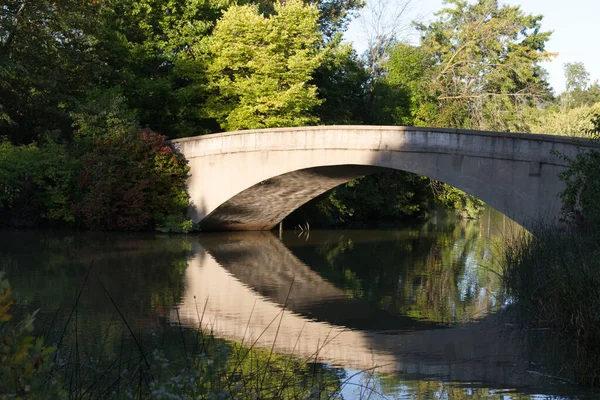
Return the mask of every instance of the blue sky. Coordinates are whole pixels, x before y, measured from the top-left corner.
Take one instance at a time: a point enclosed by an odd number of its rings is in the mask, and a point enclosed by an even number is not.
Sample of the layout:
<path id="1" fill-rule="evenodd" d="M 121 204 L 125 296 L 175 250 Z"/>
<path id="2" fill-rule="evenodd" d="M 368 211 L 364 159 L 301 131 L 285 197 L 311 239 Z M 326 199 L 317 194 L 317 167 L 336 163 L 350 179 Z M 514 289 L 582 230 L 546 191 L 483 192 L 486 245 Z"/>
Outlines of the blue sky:
<path id="1" fill-rule="evenodd" d="M 556 93 L 560 93 L 564 88 L 563 64 L 569 62 L 583 62 L 590 75 L 591 81 L 600 80 L 600 0 L 504 0 L 503 3 L 520 6 L 528 14 L 543 14 L 542 29 L 554 31 L 546 49 L 559 54 L 552 62 L 543 64 L 549 74 L 549 80 Z M 417 18 L 423 21 L 432 20 L 434 13 L 443 7 L 442 0 L 413 0 L 410 11 L 405 19 L 406 23 Z M 353 21 L 346 35 L 346 39 L 352 42 L 359 53 L 364 52 L 365 44 L 363 38 L 363 23 L 358 19 Z M 418 40 L 413 34 L 412 41 Z M 389 0 L 393 2 L 403 0 Z"/>

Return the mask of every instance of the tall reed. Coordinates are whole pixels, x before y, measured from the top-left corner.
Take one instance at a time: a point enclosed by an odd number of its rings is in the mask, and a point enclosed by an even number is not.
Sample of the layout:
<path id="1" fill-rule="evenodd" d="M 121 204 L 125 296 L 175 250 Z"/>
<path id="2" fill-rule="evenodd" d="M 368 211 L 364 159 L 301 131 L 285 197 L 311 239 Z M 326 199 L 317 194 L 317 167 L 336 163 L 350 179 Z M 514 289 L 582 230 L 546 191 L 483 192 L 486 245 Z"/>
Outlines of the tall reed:
<path id="1" fill-rule="evenodd" d="M 545 336 L 545 342 L 554 346 L 550 349 L 546 348 L 557 362 L 555 373 L 580 383 L 600 386 L 600 228 L 592 227 L 582 230 L 562 230 L 549 226 L 543 226 L 535 230 L 535 234 L 524 233 L 506 245 L 504 255 L 504 283 L 508 293 L 512 297 L 517 313 L 528 330 Z"/>

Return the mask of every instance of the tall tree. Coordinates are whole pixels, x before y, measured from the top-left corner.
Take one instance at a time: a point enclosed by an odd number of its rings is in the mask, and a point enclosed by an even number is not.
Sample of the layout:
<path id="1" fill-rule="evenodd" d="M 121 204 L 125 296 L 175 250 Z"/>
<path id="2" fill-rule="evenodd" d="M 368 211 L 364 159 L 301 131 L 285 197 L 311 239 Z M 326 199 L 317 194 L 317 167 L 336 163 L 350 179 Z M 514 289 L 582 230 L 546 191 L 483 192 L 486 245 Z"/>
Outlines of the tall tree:
<path id="1" fill-rule="evenodd" d="M 0 3 L 0 135 L 6 135 L 16 142 L 29 142 L 45 132 L 57 130 L 67 134 L 70 132 L 69 108 L 75 103 L 77 98 L 89 85 L 99 66 L 93 51 L 93 38 L 90 34 L 97 14 L 97 5 L 90 0 L 7 0 Z"/>
<path id="2" fill-rule="evenodd" d="M 564 64 L 564 73 L 566 81 L 566 92 L 578 91 L 577 90 L 581 91 L 585 90 L 589 82 L 589 73 L 586 69 L 583 63 L 579 62 L 572 63 L 568 63 Z"/>
<path id="3" fill-rule="evenodd" d="M 324 56 L 321 37 L 318 28 L 318 10 L 297 0 L 275 4 L 275 13 L 267 17 L 260 14 L 257 5 L 231 6 L 217 24 L 208 44 L 208 55 L 211 61 L 208 66 L 209 86 L 212 92 L 207 104 L 208 113 L 217 119 L 223 128 L 227 130 L 306 125 L 316 123 L 317 119 L 310 111 L 321 102 L 317 96 L 317 87 L 309 83 L 315 69 L 321 64 Z"/>
<path id="4" fill-rule="evenodd" d="M 544 70 L 540 66 L 541 62 L 550 60 L 554 55 L 544 49 L 551 32 L 541 32 L 541 15 L 526 15 L 518 6 L 499 5 L 498 0 L 479 0 L 473 4 L 463 0 L 444 0 L 447 7 L 436 13 L 437 19 L 430 24 L 418 24 L 417 28 L 421 33 L 421 51 L 428 62 L 419 64 L 422 75 L 412 77 L 419 82 L 416 86 L 423 92 L 414 112 L 416 123 L 459 128 L 475 128 L 495 130 L 526 130 L 524 109 L 550 94 Z M 400 76 L 410 75 L 410 63 L 402 58 L 415 56 L 415 51 L 402 45 L 392 51 L 390 69 Z"/>
<path id="5" fill-rule="evenodd" d="M 341 43 L 339 37 L 329 42 L 327 51 L 322 64 L 315 70 L 311 83 L 317 86 L 319 97 L 323 102 L 313 109 L 322 124 L 360 124 L 366 122 L 365 103 L 367 84 L 369 76 L 362 62 L 350 45 Z"/>
<path id="6" fill-rule="evenodd" d="M 580 107 L 589 106 L 600 102 L 600 83 L 597 81 L 590 85 L 589 80 L 590 75 L 582 62 L 575 62 L 573 63 L 567 63 L 564 65 L 565 85 L 565 92 L 561 94 L 560 99 L 563 108 L 567 110 Z"/>

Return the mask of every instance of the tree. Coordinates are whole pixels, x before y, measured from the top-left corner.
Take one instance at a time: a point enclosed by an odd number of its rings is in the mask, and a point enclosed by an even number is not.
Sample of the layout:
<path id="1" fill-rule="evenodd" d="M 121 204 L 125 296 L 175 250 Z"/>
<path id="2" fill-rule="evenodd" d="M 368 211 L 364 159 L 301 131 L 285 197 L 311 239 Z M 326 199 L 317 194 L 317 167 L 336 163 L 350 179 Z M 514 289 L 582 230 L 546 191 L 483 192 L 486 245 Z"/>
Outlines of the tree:
<path id="1" fill-rule="evenodd" d="M 306 3 L 315 5 L 319 11 L 319 26 L 326 39 L 333 39 L 338 32 L 345 31 L 350 21 L 356 14 L 358 10 L 365 6 L 365 0 L 310 0 Z"/>
<path id="2" fill-rule="evenodd" d="M 564 66 L 564 72 L 566 83 L 565 92 L 561 94 L 560 98 L 563 108 L 570 109 L 586 106 L 591 106 L 596 103 L 600 103 L 600 83 L 597 81 L 589 86 L 589 73 L 586 69 L 583 63 L 579 62 L 567 63 Z"/>
<path id="3" fill-rule="evenodd" d="M 403 56 L 416 59 L 420 74 L 413 74 L 413 83 L 406 84 L 412 95 L 418 101 L 413 112 L 416 118 L 415 123 L 447 127 L 498 130 L 525 130 L 526 126 L 523 110 L 550 95 L 544 72 L 539 63 L 552 59 L 553 54 L 544 49 L 551 32 L 541 32 L 541 16 L 527 15 L 517 6 L 499 5 L 497 0 L 479 0 L 473 4 L 463 0 L 445 0 L 446 7 L 436 14 L 437 19 L 429 25 L 417 23 L 417 28 L 421 33 L 420 51 L 400 45 L 392 51 L 389 68 L 400 76 L 410 74 L 411 61 L 402 60 Z M 415 93 L 415 88 L 423 93 Z"/>
<path id="4" fill-rule="evenodd" d="M 399 36 L 410 27 L 409 23 L 403 24 L 403 18 L 413 2 L 410 0 L 403 0 L 399 2 L 392 0 L 374 0 L 369 2 L 367 6 L 361 14 L 360 19 L 363 26 L 363 30 L 367 43 L 367 48 L 365 56 L 367 68 L 370 72 L 371 78 L 375 82 L 384 76 L 386 71 L 385 62 L 388 58 L 389 54 L 389 50 L 392 45 L 403 38 Z"/>
<path id="5" fill-rule="evenodd" d="M 329 42 L 327 51 L 322 64 L 314 71 L 311 83 L 318 87 L 318 96 L 322 101 L 313 111 L 322 124 L 361 124 L 366 122 L 365 103 L 368 74 L 356 53 L 349 44 L 341 44 L 341 36 Z"/>
<path id="6" fill-rule="evenodd" d="M 208 67 L 209 85 L 211 92 L 207 105 L 209 115 L 216 118 L 225 130 L 286 126 L 297 126 L 317 123 L 317 118 L 309 112 L 321 102 L 317 96 L 317 87 L 309 83 L 313 72 L 323 61 L 323 54 L 318 26 L 318 10 L 314 7 L 304 5 L 301 1 L 294 0 L 275 4 L 275 14 L 266 17 L 260 14 L 256 5 L 231 6 L 217 24 L 208 44 L 208 54 L 210 61 Z"/>
<path id="7" fill-rule="evenodd" d="M 554 108 L 543 111 L 542 115 L 533 122 L 531 132 L 536 133 L 583 137 L 597 139 L 600 133 L 600 102 L 590 106 L 582 106 L 570 109 Z"/>
<path id="8" fill-rule="evenodd" d="M 569 63 L 564 64 L 564 73 L 566 81 L 566 92 L 581 91 L 585 90 L 588 84 L 589 80 L 589 74 L 586 69 L 583 63 L 579 62 Z"/>
<path id="9" fill-rule="evenodd" d="M 0 3 L 0 135 L 6 135 L 14 142 L 28 143 L 47 131 L 60 131 L 67 137 L 71 130 L 71 122 L 68 110 L 75 103 L 82 92 L 95 80 L 93 77 L 98 69 L 102 69 L 102 64 L 97 62 L 96 55 L 93 50 L 93 39 L 89 34 L 96 20 L 98 6 L 90 0 L 35 0 L 9 0 Z"/>

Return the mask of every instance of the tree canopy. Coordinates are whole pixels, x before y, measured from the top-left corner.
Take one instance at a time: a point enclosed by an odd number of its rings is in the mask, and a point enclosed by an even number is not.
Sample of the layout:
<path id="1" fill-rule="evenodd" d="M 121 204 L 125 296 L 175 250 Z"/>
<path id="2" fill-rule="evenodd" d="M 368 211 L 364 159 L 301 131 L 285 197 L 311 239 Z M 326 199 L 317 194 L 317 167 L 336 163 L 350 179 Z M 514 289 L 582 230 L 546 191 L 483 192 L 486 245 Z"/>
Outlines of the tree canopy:
<path id="1" fill-rule="evenodd" d="M 228 130 L 307 125 L 316 123 L 318 119 L 309 111 L 320 103 L 317 94 L 317 87 L 309 83 L 313 73 L 323 60 L 323 53 L 318 26 L 318 10 L 297 0 L 275 4 L 275 13 L 269 16 L 260 15 L 257 5 L 231 6 L 218 22 L 208 44 L 208 54 L 211 60 L 207 69 L 210 91 L 207 107 L 210 115 L 215 117 L 224 129 Z"/>
<path id="2" fill-rule="evenodd" d="M 551 33 L 541 30 L 541 16 L 524 13 L 519 6 L 501 5 L 498 0 L 448 0 L 430 23 L 415 25 L 421 39 L 416 45 L 400 41 L 398 26 L 375 24 L 367 35 L 370 49 L 361 57 L 340 36 L 364 0 L 80 0 L 7 0 L 0 5 L 0 135 L 9 138 L 3 141 L 4 161 L 0 174 L 10 183 L 0 206 L 4 210 L 38 210 L 37 222 L 53 214 L 52 220 L 85 222 L 72 208 L 84 199 L 95 197 L 76 185 L 82 172 L 104 157 L 101 150 L 114 147 L 146 148 L 138 142 L 142 129 L 151 129 L 169 139 L 229 130 L 321 124 L 421 125 L 512 131 L 548 130 L 578 134 L 594 125 L 600 85 L 589 83 L 589 75 L 581 63 L 566 64 L 567 92 L 554 99 L 541 63 L 553 58 L 545 47 Z M 338 220 L 425 215 L 433 197 L 452 208 L 474 211 L 481 203 L 445 185 L 395 172 L 358 180 L 322 198 L 319 207 Z M 408 0 L 388 15 L 385 1 L 370 3 L 371 12 L 383 21 L 399 21 Z M 124 175 L 98 172 L 97 177 L 110 177 L 113 183 L 98 182 L 98 186 L 127 191 Z M 27 171 L 19 155 L 43 165 L 62 162 L 61 167 Z M 35 199 L 59 199 L 32 203 L 28 192 L 48 189 Z M 416 195 L 409 197 L 392 193 L 390 186 Z M 127 152 L 115 152 L 111 162 L 118 164 Z M 138 205 L 147 200 L 144 193 L 136 197 Z M 45 176 L 55 169 L 61 176 Z M 376 213 L 365 212 L 375 203 Z M 147 170 L 157 167 L 141 162 Z M 149 226 L 135 221 L 132 226 Z"/>
<path id="3" fill-rule="evenodd" d="M 421 35 L 421 41 L 418 49 L 402 44 L 397 45 L 391 52 L 389 67 L 391 77 L 397 81 L 404 80 L 404 85 L 413 99 L 413 115 L 417 124 L 463 128 L 474 128 L 494 130 L 526 130 L 525 117 L 520 111 L 540 100 L 551 96 L 540 62 L 552 60 L 553 54 L 544 49 L 551 32 L 541 32 L 541 15 L 526 15 L 518 6 L 499 5 L 498 0 L 482 0 L 472 3 L 462 0 L 444 0 L 447 7 L 436 13 L 437 19 L 429 24 L 418 24 L 417 28 Z"/>

